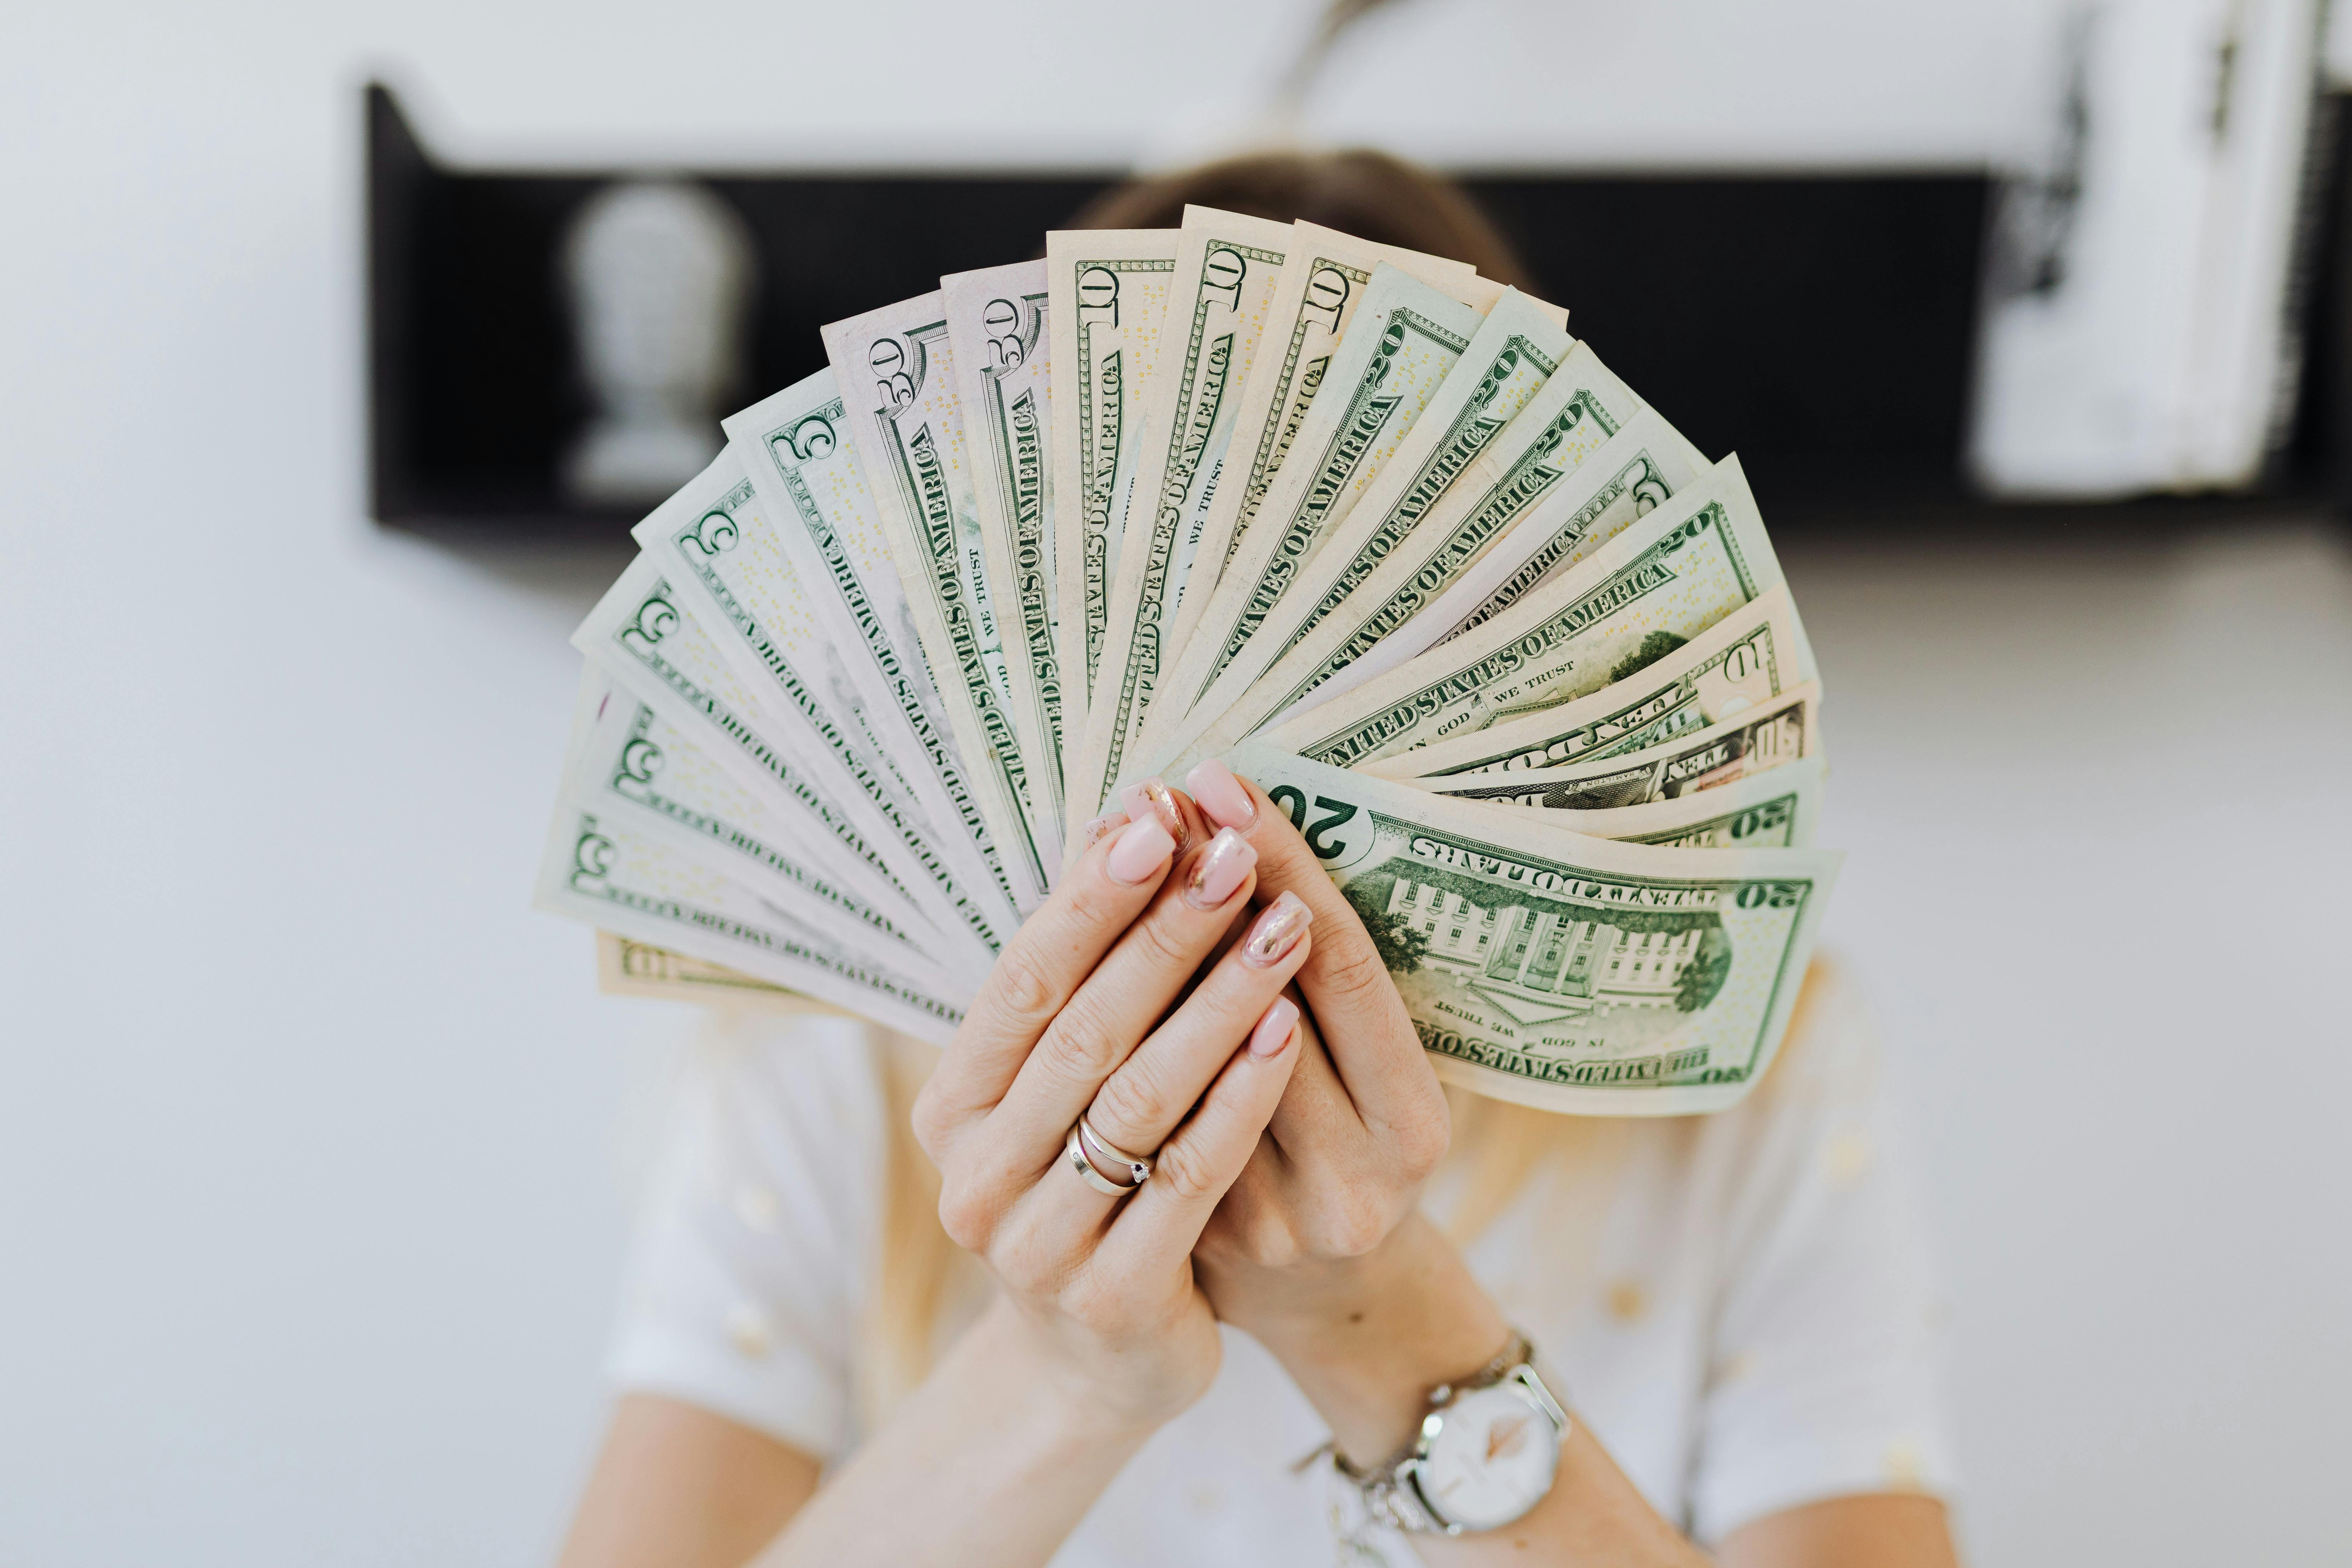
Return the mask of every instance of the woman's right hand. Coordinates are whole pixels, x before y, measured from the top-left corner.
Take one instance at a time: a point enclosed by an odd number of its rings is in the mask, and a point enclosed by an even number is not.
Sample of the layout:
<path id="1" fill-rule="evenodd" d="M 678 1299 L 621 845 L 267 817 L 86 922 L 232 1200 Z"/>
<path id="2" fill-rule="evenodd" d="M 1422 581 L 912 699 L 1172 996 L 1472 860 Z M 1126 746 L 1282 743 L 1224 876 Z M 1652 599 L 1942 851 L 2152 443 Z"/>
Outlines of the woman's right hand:
<path id="1" fill-rule="evenodd" d="M 1173 1013 L 1168 1009 L 1246 910 L 1255 882 L 1254 849 L 1228 830 L 1209 840 L 1191 803 L 1160 790 L 1155 805 L 1088 848 L 1003 952 L 915 1107 L 915 1132 L 942 1173 L 941 1220 L 950 1237 L 986 1263 L 1041 1370 L 1097 1415 L 1156 1426 L 1203 1393 L 1219 1363 L 1215 1316 L 1194 1278 L 1191 1252 L 1216 1205 L 1258 1145 L 1297 1058 L 1297 1008 L 1279 994 L 1309 954 L 1305 909 L 1289 894 L 1256 917 L 1287 941 L 1234 942 Z M 1131 1196 L 1099 1194 L 1068 1163 L 1064 1141 L 1082 1113 L 1105 1142 L 1154 1160 L 1154 1172 Z"/>

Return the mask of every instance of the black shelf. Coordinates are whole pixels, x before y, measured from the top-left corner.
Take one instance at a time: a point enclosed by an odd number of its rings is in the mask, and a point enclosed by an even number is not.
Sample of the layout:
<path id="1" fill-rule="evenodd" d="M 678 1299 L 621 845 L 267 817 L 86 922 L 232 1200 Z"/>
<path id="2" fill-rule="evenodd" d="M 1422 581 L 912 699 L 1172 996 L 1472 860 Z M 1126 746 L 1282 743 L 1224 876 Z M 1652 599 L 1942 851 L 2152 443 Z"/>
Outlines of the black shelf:
<path id="1" fill-rule="evenodd" d="M 1959 477 L 1992 184 L 1986 175 L 1555 175 L 1469 174 L 1464 183 L 1521 247 L 1547 296 L 1571 307 L 1573 329 L 1710 456 L 1738 450 L 1777 528 L 1836 528 L 1898 505 L 1924 521 L 1987 510 Z M 584 414 L 556 269 L 557 246 L 577 207 L 614 175 L 447 168 L 431 157 L 385 87 L 366 89 L 372 489 L 374 515 L 386 525 L 452 536 L 620 541 L 635 516 L 578 506 L 556 484 L 556 462 Z M 1118 179 L 1118 174 L 794 173 L 709 175 L 707 184 L 743 217 L 760 270 L 742 402 L 822 368 L 820 325 L 933 287 L 940 274 L 1035 256 L 1044 236 Z M 2352 336 L 2339 301 L 2352 283 L 2337 209 L 2349 213 L 2339 158 L 2335 183 L 2316 207 L 2310 368 L 2296 439 L 2272 490 L 2308 499 L 2332 496 Z"/>

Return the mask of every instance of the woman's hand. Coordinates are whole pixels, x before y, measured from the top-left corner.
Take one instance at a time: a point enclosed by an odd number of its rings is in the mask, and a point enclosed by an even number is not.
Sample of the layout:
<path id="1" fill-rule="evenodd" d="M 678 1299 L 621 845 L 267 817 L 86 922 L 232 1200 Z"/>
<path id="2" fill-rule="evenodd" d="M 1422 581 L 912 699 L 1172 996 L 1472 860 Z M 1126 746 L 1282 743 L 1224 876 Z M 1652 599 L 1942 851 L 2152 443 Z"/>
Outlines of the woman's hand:
<path id="1" fill-rule="evenodd" d="M 1286 815 L 1255 786 L 1212 760 L 1196 768 L 1186 782 L 1205 816 L 1256 849 L 1259 896 L 1296 896 L 1312 913 L 1317 943 L 1297 980 L 1313 1024 L 1265 1139 L 1206 1227 L 1196 1253 L 1202 1282 L 1219 1314 L 1267 1344 L 1330 1422 L 1339 1446 L 1362 1463 L 1383 1459 L 1418 1419 L 1427 1388 L 1485 1364 L 1507 1338 L 1506 1321 L 1449 1240 L 1416 1211 L 1423 1184 L 1448 1149 L 1449 1114 L 1437 1079 L 1382 958 L 1362 922 Z"/>
<path id="2" fill-rule="evenodd" d="M 1220 1352 L 1213 1314 L 1195 1279 L 1191 1255 L 1209 1217 L 1258 1144 L 1298 1058 L 1295 1010 L 1279 994 L 1312 952 L 1296 899 L 1281 900 L 1169 1011 L 1250 908 L 1258 852 L 1229 830 L 1207 839 L 1198 817 L 1162 790 L 1156 805 L 1091 846 L 1001 956 L 915 1108 L 916 1135 L 942 1172 L 941 1221 L 952 1239 L 982 1258 L 1003 1287 L 1003 1331 L 1071 1401 L 1133 1429 L 1157 1426 L 1199 1396 L 1215 1373 Z M 1154 1160 L 1155 1170 L 1131 1196 L 1105 1195 L 1071 1167 L 1065 1141 L 1082 1114 L 1105 1142 Z"/>
<path id="3" fill-rule="evenodd" d="M 907 1568 L 1033 1568 L 1049 1559 L 1153 1430 L 1203 1392 L 1217 1368 L 1221 1341 L 1190 1256 L 1209 1216 L 1258 1143 L 1298 1057 L 1293 1011 L 1276 1000 L 1308 952 L 1296 900 L 1259 917 L 1292 938 L 1219 949 L 1250 912 L 1256 854 L 1234 834 L 1205 837 L 1200 819 L 1165 791 L 1083 854 L 999 959 L 915 1107 L 915 1132 L 943 1174 L 940 1219 L 950 1237 L 981 1258 L 1001 1283 L 998 1301 L 815 1496 L 761 1563 L 775 1568 L 887 1562 Z M 1104 1142 L 1155 1159 L 1153 1173 L 1129 1195 L 1100 1193 L 1070 1165 L 1064 1142 L 1082 1113 Z"/>
<path id="4" fill-rule="evenodd" d="M 1254 848 L 1261 896 L 1295 896 L 1312 912 L 1317 944 L 1297 977 L 1314 1026 L 1263 1143 L 1218 1209 L 1199 1247 L 1207 1288 L 1222 1317 L 1264 1336 L 1289 1319 L 1321 1320 L 1347 1295 L 1354 1263 L 1379 1251 L 1414 1211 L 1423 1184 L 1448 1149 L 1448 1114 L 1442 1091 L 1384 962 L 1361 921 L 1286 815 L 1255 787 L 1212 760 L 1197 766 L 1186 782 L 1204 816 Z"/>

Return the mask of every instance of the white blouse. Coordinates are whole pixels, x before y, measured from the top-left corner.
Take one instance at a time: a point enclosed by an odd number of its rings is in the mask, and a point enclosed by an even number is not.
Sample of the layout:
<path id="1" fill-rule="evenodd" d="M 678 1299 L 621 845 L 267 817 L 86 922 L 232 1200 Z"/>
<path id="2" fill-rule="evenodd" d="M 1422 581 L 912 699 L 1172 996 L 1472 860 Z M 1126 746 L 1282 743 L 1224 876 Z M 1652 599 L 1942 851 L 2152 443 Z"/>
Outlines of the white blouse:
<path id="1" fill-rule="evenodd" d="M 1874 1038 L 1850 990 L 1832 974 L 1819 983 L 1779 1061 L 1741 1105 L 1711 1117 L 1580 1121 L 1467 1252 L 1475 1271 L 1558 1371 L 1567 1402 L 1656 1508 L 1706 1546 L 1749 1520 L 1825 1497 L 1898 1489 L 1948 1493 L 1953 1479 L 1935 1390 L 1941 1310 L 1882 1089 Z M 845 1020 L 716 1016 L 690 1052 L 611 1357 L 618 1385 L 690 1401 L 831 1462 L 857 1442 L 856 1337 L 879 1247 L 887 1115 L 876 1055 L 863 1026 Z M 1327 1472 L 1293 1467 L 1325 1438 L 1322 1424 L 1275 1361 L 1244 1334 L 1226 1329 L 1223 1367 L 1206 1395 L 1150 1440 L 1053 1561 L 1065 1568 L 1222 1564 L 1292 1568 L 1334 1557 Z M 1442 1220 L 1460 1184 L 1442 1172 L 1427 1205 Z"/>

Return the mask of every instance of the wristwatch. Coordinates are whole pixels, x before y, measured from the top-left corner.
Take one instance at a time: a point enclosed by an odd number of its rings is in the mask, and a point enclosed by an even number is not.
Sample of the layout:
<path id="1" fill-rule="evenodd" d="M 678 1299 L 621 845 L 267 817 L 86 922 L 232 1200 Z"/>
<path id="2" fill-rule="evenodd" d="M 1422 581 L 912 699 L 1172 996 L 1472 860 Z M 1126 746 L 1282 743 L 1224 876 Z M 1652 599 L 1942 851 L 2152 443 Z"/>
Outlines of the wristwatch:
<path id="1" fill-rule="evenodd" d="M 1565 1411 L 1533 1366 L 1535 1351 L 1524 1333 L 1515 1330 L 1502 1352 L 1476 1374 L 1432 1390 L 1418 1434 L 1400 1455 L 1370 1470 L 1359 1470 L 1333 1448 L 1335 1468 L 1360 1489 L 1369 1516 L 1402 1531 L 1454 1535 L 1499 1528 L 1525 1516 L 1550 1491 L 1570 1424 Z"/>

